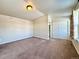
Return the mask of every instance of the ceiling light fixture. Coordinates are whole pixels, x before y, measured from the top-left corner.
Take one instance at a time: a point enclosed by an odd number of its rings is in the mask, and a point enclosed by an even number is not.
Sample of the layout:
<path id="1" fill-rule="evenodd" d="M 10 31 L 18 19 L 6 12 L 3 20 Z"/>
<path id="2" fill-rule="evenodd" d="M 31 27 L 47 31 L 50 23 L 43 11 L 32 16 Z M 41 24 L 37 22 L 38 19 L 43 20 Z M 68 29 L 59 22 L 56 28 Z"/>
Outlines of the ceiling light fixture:
<path id="1" fill-rule="evenodd" d="M 23 0 L 27 3 L 26 8 L 29 12 L 30 11 L 33 10 L 33 6 L 34 7 L 31 0 Z"/>
<path id="2" fill-rule="evenodd" d="M 26 9 L 30 11 L 31 10 L 33 9 L 33 6 L 29 4 L 29 5 L 26 6 Z"/>

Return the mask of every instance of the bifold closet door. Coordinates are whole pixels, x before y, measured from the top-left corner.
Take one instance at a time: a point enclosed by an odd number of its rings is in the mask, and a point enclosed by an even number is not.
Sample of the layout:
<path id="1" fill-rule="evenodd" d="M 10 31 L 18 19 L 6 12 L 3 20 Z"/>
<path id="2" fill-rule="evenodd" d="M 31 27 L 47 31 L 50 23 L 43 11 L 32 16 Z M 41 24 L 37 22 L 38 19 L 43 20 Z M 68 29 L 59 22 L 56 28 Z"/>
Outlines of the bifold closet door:
<path id="1" fill-rule="evenodd" d="M 52 22 L 52 38 L 57 38 L 64 39 L 68 38 L 69 34 L 69 28 L 70 30 L 69 23 L 67 20 L 62 20 L 64 21 L 60 21 Z"/>

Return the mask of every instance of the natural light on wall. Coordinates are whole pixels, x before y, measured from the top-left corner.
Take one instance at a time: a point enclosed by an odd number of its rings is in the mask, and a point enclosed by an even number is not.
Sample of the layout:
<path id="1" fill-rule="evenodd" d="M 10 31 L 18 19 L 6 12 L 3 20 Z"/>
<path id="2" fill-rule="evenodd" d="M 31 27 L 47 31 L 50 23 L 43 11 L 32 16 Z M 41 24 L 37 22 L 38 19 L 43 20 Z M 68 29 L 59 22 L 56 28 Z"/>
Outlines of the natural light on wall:
<path id="1" fill-rule="evenodd" d="M 78 34 L 79 22 L 78 24 L 79 20 L 78 22 L 79 17 L 78 19 L 79 15 L 79 10 L 75 10 L 74 12 L 73 10 L 74 18 L 74 40 L 75 38 L 78 42 L 79 40 L 79 32 Z"/>
<path id="2" fill-rule="evenodd" d="M 48 25 L 51 25 L 52 21 L 51 17 L 52 16 L 48 15 Z"/>
<path id="3" fill-rule="evenodd" d="M 52 19 L 50 15 L 48 15 L 48 20 L 49 32 L 49 40 L 51 37 L 51 31 L 52 27 L 51 29 Z"/>

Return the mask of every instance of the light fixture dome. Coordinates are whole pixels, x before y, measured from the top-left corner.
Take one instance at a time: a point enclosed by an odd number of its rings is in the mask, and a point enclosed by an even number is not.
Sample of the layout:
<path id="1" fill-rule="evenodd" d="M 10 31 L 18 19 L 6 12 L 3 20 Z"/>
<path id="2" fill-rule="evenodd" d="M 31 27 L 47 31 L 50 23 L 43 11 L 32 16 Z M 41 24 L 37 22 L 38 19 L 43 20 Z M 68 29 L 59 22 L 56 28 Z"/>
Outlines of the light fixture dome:
<path id="1" fill-rule="evenodd" d="M 25 7 L 26 10 L 29 11 L 35 11 L 36 9 L 35 5 L 32 3 L 32 0 L 24 0 L 26 4 Z"/>
<path id="2" fill-rule="evenodd" d="M 33 6 L 29 4 L 29 5 L 26 6 L 27 11 L 28 10 L 32 10 L 33 8 Z"/>

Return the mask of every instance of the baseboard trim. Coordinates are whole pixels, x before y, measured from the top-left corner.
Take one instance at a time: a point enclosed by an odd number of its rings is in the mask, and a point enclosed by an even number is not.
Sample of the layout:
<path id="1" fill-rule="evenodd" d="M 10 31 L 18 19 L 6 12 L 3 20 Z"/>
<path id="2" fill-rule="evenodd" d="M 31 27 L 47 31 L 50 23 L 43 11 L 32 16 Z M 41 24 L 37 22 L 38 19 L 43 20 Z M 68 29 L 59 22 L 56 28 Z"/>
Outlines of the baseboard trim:
<path id="1" fill-rule="evenodd" d="M 26 39 L 33 38 L 31 37 L 27 37 L 29 38 L 25 38 L 16 40 L 4 42 L 0 43 L 0 45 L 12 43 L 18 41 L 20 41 Z"/>
<path id="2" fill-rule="evenodd" d="M 33 36 L 35 38 L 47 40 L 50 40 L 48 39 L 47 39 L 39 37 Z"/>

